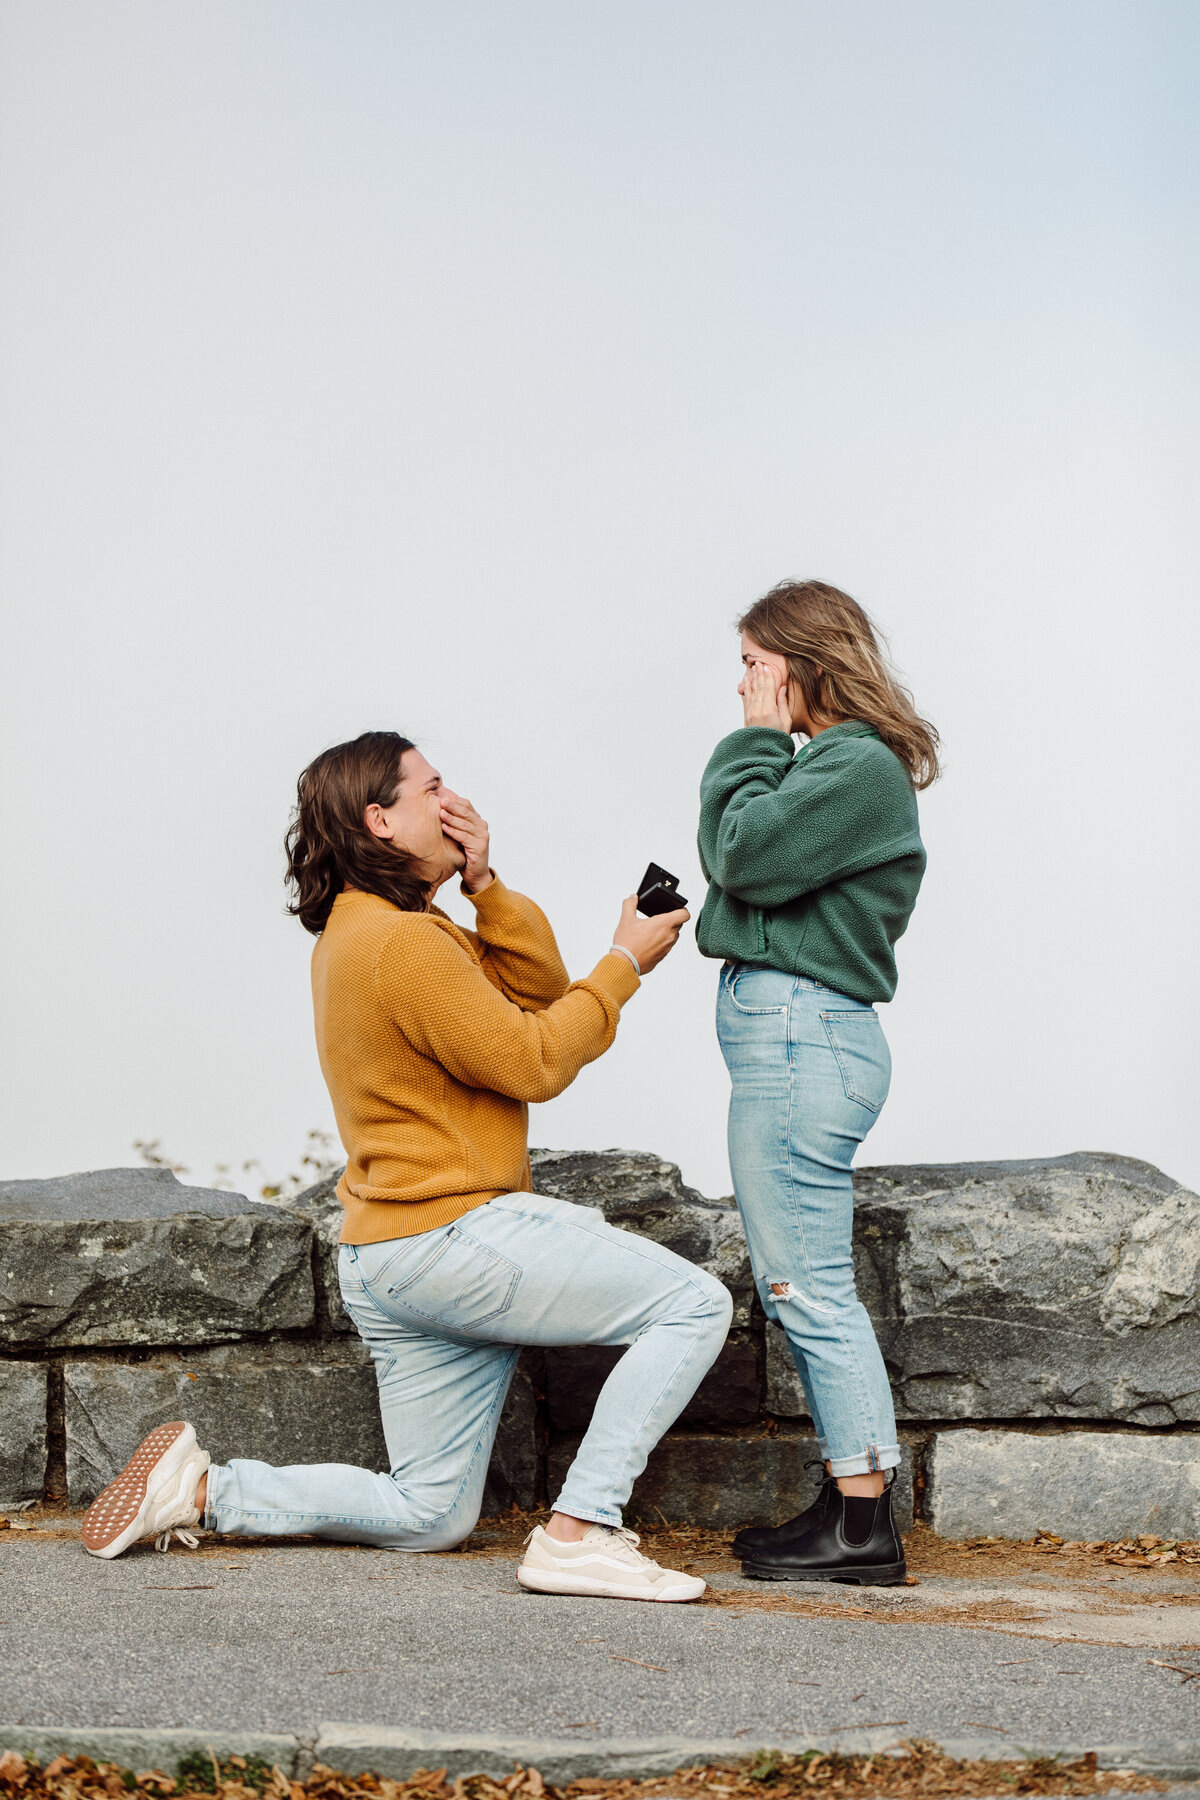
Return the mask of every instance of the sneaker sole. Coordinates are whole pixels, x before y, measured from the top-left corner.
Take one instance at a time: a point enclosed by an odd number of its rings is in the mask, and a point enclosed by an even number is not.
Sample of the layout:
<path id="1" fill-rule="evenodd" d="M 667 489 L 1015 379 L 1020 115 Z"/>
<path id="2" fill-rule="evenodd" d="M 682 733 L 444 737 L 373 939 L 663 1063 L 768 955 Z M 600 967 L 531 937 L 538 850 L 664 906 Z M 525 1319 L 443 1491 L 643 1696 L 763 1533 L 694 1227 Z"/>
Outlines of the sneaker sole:
<path id="1" fill-rule="evenodd" d="M 585 1576 L 522 1566 L 516 1572 L 517 1581 L 525 1590 L 558 1595 L 602 1597 L 655 1602 L 687 1602 L 698 1598 L 706 1591 L 707 1583 L 698 1578 L 686 1578 L 664 1589 L 638 1592 L 627 1587 Z"/>
<path id="2" fill-rule="evenodd" d="M 832 1569 L 800 1570 L 758 1559 L 742 1561 L 742 1574 L 748 1578 L 782 1581 L 816 1581 L 849 1583 L 859 1585 L 882 1586 L 903 1585 L 906 1579 L 906 1565 L 904 1561 L 888 1565 L 860 1566 L 849 1566 Z"/>
<path id="3" fill-rule="evenodd" d="M 84 1517 L 82 1532 L 83 1547 L 94 1556 L 107 1559 L 115 1558 L 145 1534 L 144 1521 L 149 1496 L 178 1470 L 196 1446 L 195 1432 L 187 1422 L 175 1421 L 160 1426 L 143 1441 L 119 1475 L 101 1492 Z"/>

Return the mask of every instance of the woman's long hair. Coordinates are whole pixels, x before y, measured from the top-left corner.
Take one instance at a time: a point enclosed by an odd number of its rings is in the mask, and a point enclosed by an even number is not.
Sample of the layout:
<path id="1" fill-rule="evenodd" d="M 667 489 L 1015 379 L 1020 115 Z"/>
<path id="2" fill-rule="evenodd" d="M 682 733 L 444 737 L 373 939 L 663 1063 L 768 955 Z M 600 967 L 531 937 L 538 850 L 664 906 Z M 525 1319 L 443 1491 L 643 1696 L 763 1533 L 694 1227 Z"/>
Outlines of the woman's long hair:
<path id="1" fill-rule="evenodd" d="M 377 895 L 405 911 L 424 911 L 428 905 L 428 891 L 415 860 L 369 831 L 365 823 L 365 808 L 374 803 L 387 808 L 399 797 L 402 754 L 415 746 L 396 732 L 372 731 L 320 753 L 298 777 L 296 813 L 286 834 L 287 880 L 293 894 L 287 908 L 315 936 L 323 930 L 337 896 L 346 886 Z"/>
<path id="2" fill-rule="evenodd" d="M 759 600 L 738 620 L 738 627 L 765 649 L 785 657 L 792 680 L 798 684 L 810 715 L 863 721 L 875 727 L 880 737 L 906 767 L 916 788 L 927 788 L 939 775 L 937 729 L 916 713 L 911 694 L 897 681 L 877 632 L 864 610 L 847 594 L 821 581 L 782 582 Z"/>

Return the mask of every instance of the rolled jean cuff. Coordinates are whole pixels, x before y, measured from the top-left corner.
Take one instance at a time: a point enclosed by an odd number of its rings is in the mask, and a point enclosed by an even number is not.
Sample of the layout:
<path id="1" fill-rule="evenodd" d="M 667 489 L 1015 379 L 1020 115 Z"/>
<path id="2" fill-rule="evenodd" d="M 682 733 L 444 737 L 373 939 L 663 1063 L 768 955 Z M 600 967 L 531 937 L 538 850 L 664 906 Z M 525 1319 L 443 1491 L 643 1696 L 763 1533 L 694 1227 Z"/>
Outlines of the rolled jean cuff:
<path id="1" fill-rule="evenodd" d="M 205 1505 L 200 1524 L 200 1529 L 218 1531 L 216 1491 L 221 1471 L 219 1465 L 211 1464 L 207 1472 Z"/>
<path id="2" fill-rule="evenodd" d="M 599 1524 L 612 1528 L 619 1528 L 622 1523 L 622 1515 L 619 1509 L 573 1502 L 565 1486 L 552 1504 L 551 1511 L 565 1514 L 580 1520 Z"/>
<path id="3" fill-rule="evenodd" d="M 897 1445 L 885 1447 L 873 1446 L 858 1455 L 840 1458 L 829 1458 L 829 1472 L 835 1478 L 862 1475 L 898 1467 L 901 1461 L 901 1448 Z"/>

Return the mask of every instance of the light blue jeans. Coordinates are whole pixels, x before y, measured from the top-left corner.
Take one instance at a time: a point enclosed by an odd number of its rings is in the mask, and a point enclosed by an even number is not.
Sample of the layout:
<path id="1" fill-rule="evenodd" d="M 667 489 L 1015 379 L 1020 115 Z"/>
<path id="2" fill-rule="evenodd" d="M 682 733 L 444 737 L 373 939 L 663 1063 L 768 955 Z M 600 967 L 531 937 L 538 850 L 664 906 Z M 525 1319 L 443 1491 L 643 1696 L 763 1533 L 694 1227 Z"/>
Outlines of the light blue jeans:
<path id="1" fill-rule="evenodd" d="M 259 1536 L 304 1534 L 404 1551 L 449 1550 L 475 1527 L 501 1408 L 522 1346 L 629 1345 L 604 1384 L 587 1430 L 554 1507 L 578 1518 L 616 1526 L 649 1453 L 691 1397 L 723 1345 L 733 1311 L 729 1293 L 716 1279 L 660 1245 L 609 1225 L 599 1211 L 554 1198 L 518 1192 L 485 1203 L 450 1225 L 412 1237 L 339 1250 L 341 1295 L 375 1363 L 390 1474 L 341 1465 L 275 1466 L 237 1459 L 210 1471 L 204 1524 L 220 1532 Z"/>
<path id="2" fill-rule="evenodd" d="M 728 1135 L 731 1170 L 758 1292 L 768 1317 L 783 1325 L 823 1453 L 836 1477 L 895 1467 L 900 1461 L 889 1382 L 870 1319 L 856 1295 L 852 1258 L 852 1158 L 885 1103 L 890 1081 L 890 1054 L 875 1009 L 804 977 L 746 964 L 725 964 L 719 986 L 716 1029 L 732 1083 Z"/>

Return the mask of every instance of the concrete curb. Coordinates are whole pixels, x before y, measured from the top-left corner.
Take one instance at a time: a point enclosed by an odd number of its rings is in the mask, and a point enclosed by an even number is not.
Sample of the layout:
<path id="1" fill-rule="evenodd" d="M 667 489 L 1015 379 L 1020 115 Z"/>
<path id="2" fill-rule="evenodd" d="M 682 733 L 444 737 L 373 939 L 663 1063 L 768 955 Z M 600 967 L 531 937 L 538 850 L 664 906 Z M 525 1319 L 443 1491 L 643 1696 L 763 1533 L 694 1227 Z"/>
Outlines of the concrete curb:
<path id="1" fill-rule="evenodd" d="M 211 1749 L 220 1759 L 233 1754 L 258 1757 L 269 1764 L 278 1763 L 288 1775 L 293 1775 L 302 1740 L 293 1735 L 219 1731 L 207 1732 L 191 1728 L 82 1727 L 29 1726 L 0 1724 L 0 1751 L 15 1750 L 44 1764 L 61 1754 L 117 1764 L 139 1772 L 156 1768 L 175 1774 L 182 1759 L 195 1751 L 206 1753 Z"/>
<path id="2" fill-rule="evenodd" d="M 418 1769 L 446 1766 L 450 1777 L 474 1773 L 509 1775 L 514 1761 L 536 1766 L 545 1779 L 558 1786 L 582 1777 L 641 1778 L 664 1774 L 688 1765 L 744 1760 L 760 1746 L 747 1738 L 707 1740 L 663 1736 L 645 1739 L 539 1739 L 493 1734 L 412 1733 L 384 1727 L 323 1723 L 316 1743 L 314 1759 L 351 1775 L 369 1770 L 398 1779 Z M 954 1758 L 998 1761 L 1029 1756 L 1079 1757 L 1094 1749 L 1103 1768 L 1127 1768 L 1178 1780 L 1200 1777 L 1200 1740 L 1170 1744 L 1101 1746 L 1027 1742 L 998 1744 L 991 1736 L 942 1740 L 941 1749 Z M 879 1751 L 901 1740 L 904 1732 L 888 1728 L 807 1737 L 769 1744 L 789 1755 L 813 1749 L 859 1754 Z"/>
<path id="3" fill-rule="evenodd" d="M 0 1725 L 0 1751 L 11 1749 L 45 1763 L 60 1754 L 89 1757 L 139 1771 L 155 1768 L 174 1774 L 182 1757 L 196 1751 L 259 1757 L 293 1777 L 303 1777 L 317 1760 L 352 1776 L 368 1770 L 399 1780 L 417 1770 L 446 1767 L 451 1778 L 476 1773 L 507 1776 L 516 1762 L 535 1766 L 555 1786 L 583 1777 L 648 1778 L 690 1765 L 743 1760 L 759 1746 L 745 1738 L 704 1741 L 663 1736 L 643 1739 L 604 1738 L 591 1741 L 484 1734 L 410 1732 L 388 1727 L 326 1722 L 313 1735 L 204 1731 L 188 1728 L 70 1727 Z M 1102 1768 L 1129 1769 L 1177 1782 L 1200 1779 L 1200 1739 L 1161 1744 L 1102 1746 L 971 1737 L 941 1740 L 941 1749 L 954 1758 L 996 1761 L 1041 1755 L 1073 1760 L 1094 1749 Z M 863 1754 L 897 1743 L 902 1733 L 886 1728 L 808 1737 L 771 1744 L 789 1755 L 812 1749 Z"/>

